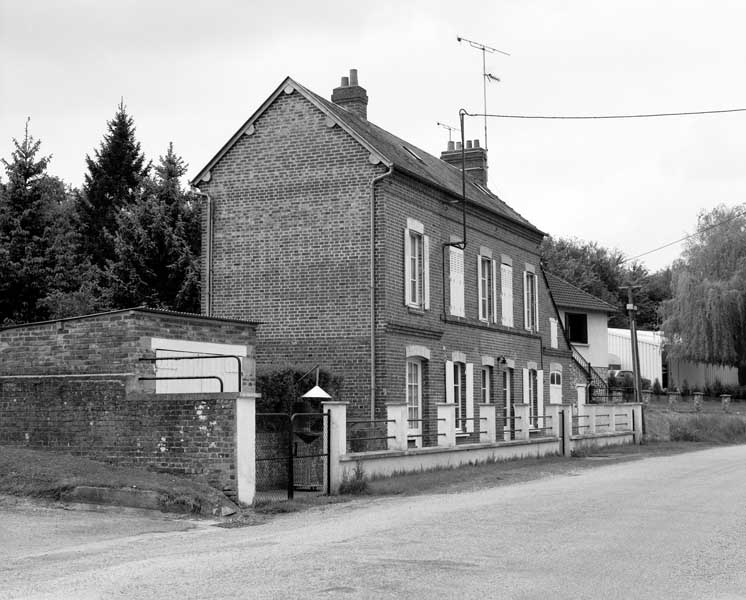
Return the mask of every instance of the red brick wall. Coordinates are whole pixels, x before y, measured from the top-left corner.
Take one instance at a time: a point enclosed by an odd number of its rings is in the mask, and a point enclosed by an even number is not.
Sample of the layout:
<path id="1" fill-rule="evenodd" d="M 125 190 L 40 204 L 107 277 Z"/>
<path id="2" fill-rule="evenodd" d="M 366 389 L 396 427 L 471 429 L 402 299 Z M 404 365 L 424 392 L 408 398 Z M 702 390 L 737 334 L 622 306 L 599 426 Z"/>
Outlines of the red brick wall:
<path id="1" fill-rule="evenodd" d="M 249 348 L 244 370 L 244 390 L 252 391 L 255 381 L 255 373 L 251 364 L 254 357 L 255 327 L 248 324 L 213 321 L 185 316 L 127 310 L 66 320 L 34 324 L 0 330 L 0 375 L 27 375 L 101 373 L 131 373 L 135 375 L 153 375 L 153 363 L 140 362 L 138 358 L 155 356 L 150 347 L 150 338 L 155 337 L 232 344 L 246 344 Z"/>
<path id="2" fill-rule="evenodd" d="M 0 445 L 26 446 L 70 453 L 112 463 L 141 466 L 163 471 L 205 478 L 213 485 L 230 493 L 235 491 L 235 394 L 183 395 L 156 395 L 126 393 L 124 380 L 112 378 L 77 378 L 11 379 L 0 377 Z"/>
<path id="3" fill-rule="evenodd" d="M 467 244 L 465 252 L 465 319 L 449 315 L 449 296 L 448 249 L 444 255 L 443 244 L 449 242 L 452 235 L 461 238 L 463 232 L 461 206 L 445 204 L 449 198 L 414 180 L 398 176 L 383 183 L 377 215 L 384 238 L 377 246 L 377 272 L 387 274 L 376 283 L 379 329 L 388 332 L 377 342 L 377 413 L 382 416 L 385 401 L 405 399 L 405 347 L 412 343 L 430 348 L 431 358 L 427 366 L 428 384 L 423 393 L 423 418 L 435 420 L 436 416 L 435 402 L 445 402 L 445 360 L 451 360 L 453 351 L 465 352 L 467 361 L 474 364 L 474 392 L 477 403 L 482 356 L 504 356 L 515 361 L 513 397 L 516 402 L 523 402 L 522 370 L 530 360 L 544 371 L 544 402 L 549 403 L 549 362 L 563 364 L 563 402 L 569 402 L 576 398 L 569 348 L 559 331 L 559 350 L 550 349 L 550 317 L 557 318 L 541 273 L 538 252 L 539 238 L 534 234 L 522 234 L 519 228 L 483 210 L 469 208 L 467 215 Z M 490 248 L 498 264 L 503 253 L 513 260 L 513 328 L 478 320 L 477 259 L 481 245 Z M 423 223 L 425 235 L 430 236 L 430 310 L 422 311 L 409 308 L 404 303 L 404 257 L 403 240 L 408 216 Z M 526 262 L 535 265 L 539 291 L 539 334 L 528 332 L 523 327 L 523 274 Z M 503 403 L 501 369 L 497 364 L 493 370 L 493 397 L 499 404 Z M 502 309 L 500 305 L 500 274 L 498 268 L 498 316 Z M 446 265 L 444 287 L 443 257 Z"/>
<path id="4" fill-rule="evenodd" d="M 356 410 L 369 405 L 369 206 L 370 180 L 385 169 L 368 161 L 369 152 L 338 127 L 327 127 L 325 114 L 296 92 L 281 95 L 254 124 L 254 134 L 242 137 L 211 170 L 210 182 L 200 187 L 211 196 L 214 206 L 213 315 L 261 321 L 258 336 L 257 368 L 266 372 L 291 366 L 303 370 L 318 364 L 333 374 L 344 376 L 340 394 Z"/>

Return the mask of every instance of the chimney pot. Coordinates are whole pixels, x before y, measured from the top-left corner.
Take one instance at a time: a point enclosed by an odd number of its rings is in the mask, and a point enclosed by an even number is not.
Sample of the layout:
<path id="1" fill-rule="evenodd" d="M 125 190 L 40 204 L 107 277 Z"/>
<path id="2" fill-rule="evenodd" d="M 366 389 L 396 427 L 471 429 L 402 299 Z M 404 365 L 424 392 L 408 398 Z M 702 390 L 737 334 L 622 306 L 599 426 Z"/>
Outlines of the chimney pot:
<path id="1" fill-rule="evenodd" d="M 471 149 L 472 147 L 472 142 L 471 140 L 467 140 L 466 143 L 466 149 Z"/>
<path id="2" fill-rule="evenodd" d="M 480 143 L 478 139 L 475 139 L 473 143 L 473 147 L 475 148 L 479 148 L 480 147 Z"/>
<path id="3" fill-rule="evenodd" d="M 456 150 L 462 150 L 462 143 L 460 142 L 456 142 Z"/>
<path id="4" fill-rule="evenodd" d="M 357 69 L 350 69 L 349 79 L 350 85 L 351 86 L 357 86 L 358 84 L 358 73 Z"/>
<path id="5" fill-rule="evenodd" d="M 344 76 L 341 79 L 341 87 L 348 87 L 349 85 L 349 81 L 348 77 Z"/>
<path id="6" fill-rule="evenodd" d="M 455 147 L 455 143 L 453 141 L 449 141 L 447 145 L 447 151 L 454 151 Z"/>

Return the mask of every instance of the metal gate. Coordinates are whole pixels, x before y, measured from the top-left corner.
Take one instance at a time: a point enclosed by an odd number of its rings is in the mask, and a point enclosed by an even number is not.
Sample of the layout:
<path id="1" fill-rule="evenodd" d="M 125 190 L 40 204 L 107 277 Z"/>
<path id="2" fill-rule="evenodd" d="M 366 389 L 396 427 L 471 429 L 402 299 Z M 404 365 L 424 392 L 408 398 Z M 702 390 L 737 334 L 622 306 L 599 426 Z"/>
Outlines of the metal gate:
<path id="1" fill-rule="evenodd" d="M 331 443 L 329 421 L 329 413 L 309 412 L 305 413 L 256 413 L 256 500 L 273 500 L 292 499 L 299 494 L 329 494 L 329 449 Z"/>

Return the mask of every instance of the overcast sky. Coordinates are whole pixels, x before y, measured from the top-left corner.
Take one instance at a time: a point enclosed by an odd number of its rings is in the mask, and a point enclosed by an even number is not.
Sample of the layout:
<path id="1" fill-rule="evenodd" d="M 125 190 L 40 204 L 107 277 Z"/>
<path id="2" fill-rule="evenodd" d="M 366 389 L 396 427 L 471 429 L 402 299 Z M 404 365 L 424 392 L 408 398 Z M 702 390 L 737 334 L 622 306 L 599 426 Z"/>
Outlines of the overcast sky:
<path id="1" fill-rule="evenodd" d="M 97 148 L 122 96 L 134 120 L 145 155 L 156 160 L 171 140 L 193 177 L 287 75 L 326 98 L 350 68 L 358 68 L 360 84 L 369 91 L 368 119 L 436 156 L 446 147 L 449 132 L 435 125 L 439 121 L 458 126 L 458 109 L 482 113 L 482 53 L 456 41 L 458 35 L 510 52 L 510 56 L 487 54 L 487 70 L 502 80 L 488 87 L 488 112 L 531 115 L 628 114 L 746 107 L 746 3 L 741 1 L 541 0 L 343 2 L 339 1 L 208 2 L 0 0 L 0 157 L 10 158 L 12 137 L 22 138 L 26 116 L 31 116 L 31 134 L 42 140 L 44 153 L 54 155 L 49 172 L 78 187 L 84 179 L 85 156 Z M 699 210 L 746 202 L 746 112 L 726 115 L 613 121 L 542 121 L 491 119 L 489 123 L 489 187 L 536 226 L 554 236 L 593 240 L 633 256 L 693 232 Z M 681 251 L 681 244 L 641 259 L 652 271 L 669 264 Z M 483 120 L 469 117 L 465 137 L 483 139 Z"/>

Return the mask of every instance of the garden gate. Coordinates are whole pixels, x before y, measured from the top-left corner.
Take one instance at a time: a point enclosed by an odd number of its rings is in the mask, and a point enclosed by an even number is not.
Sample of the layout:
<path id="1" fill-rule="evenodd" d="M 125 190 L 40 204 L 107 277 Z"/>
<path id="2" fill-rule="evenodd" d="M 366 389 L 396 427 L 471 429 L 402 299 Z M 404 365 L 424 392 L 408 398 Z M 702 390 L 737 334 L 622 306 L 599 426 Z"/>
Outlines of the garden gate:
<path id="1" fill-rule="evenodd" d="M 283 413 L 256 413 L 256 499 L 267 500 L 293 499 L 297 493 L 330 494 L 329 451 L 331 440 L 331 433 L 328 412 L 304 412 L 291 414 Z"/>

